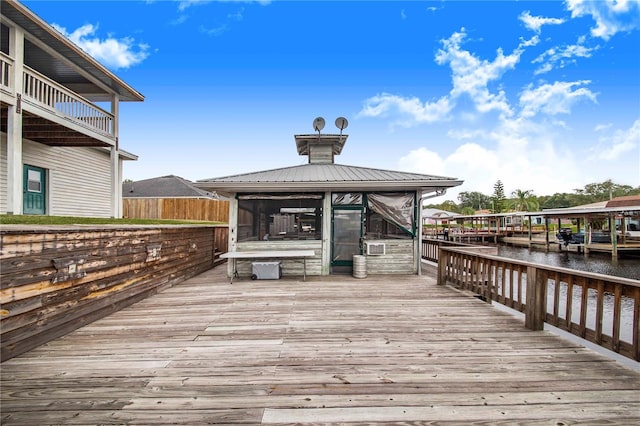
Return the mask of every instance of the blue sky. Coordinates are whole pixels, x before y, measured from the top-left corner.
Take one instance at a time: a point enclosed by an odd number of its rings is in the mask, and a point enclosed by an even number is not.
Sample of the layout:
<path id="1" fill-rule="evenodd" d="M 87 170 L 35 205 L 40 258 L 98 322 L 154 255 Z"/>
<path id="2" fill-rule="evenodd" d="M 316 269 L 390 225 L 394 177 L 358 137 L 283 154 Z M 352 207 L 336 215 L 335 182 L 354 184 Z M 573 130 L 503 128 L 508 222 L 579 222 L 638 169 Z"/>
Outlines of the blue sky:
<path id="1" fill-rule="evenodd" d="M 611 178 L 616 183 L 640 186 L 640 2 L 635 1 L 351 1 L 47 1 L 24 1 L 26 6 L 69 37 L 146 97 L 143 103 L 121 103 L 120 147 L 139 156 L 139 161 L 126 163 L 123 177 L 138 180 L 171 174 L 194 180 L 303 164 L 307 158 L 296 155 L 294 134 L 313 133 L 312 120 L 321 115 L 327 122 L 324 132 L 335 134 L 334 119 L 342 115 L 349 120 L 347 143 L 337 163 L 462 178 L 465 184 L 432 201 L 454 200 L 459 191 L 477 191 L 491 195 L 495 181 L 502 179 L 507 195 L 516 189 L 533 190 L 537 196 L 569 191 Z"/>

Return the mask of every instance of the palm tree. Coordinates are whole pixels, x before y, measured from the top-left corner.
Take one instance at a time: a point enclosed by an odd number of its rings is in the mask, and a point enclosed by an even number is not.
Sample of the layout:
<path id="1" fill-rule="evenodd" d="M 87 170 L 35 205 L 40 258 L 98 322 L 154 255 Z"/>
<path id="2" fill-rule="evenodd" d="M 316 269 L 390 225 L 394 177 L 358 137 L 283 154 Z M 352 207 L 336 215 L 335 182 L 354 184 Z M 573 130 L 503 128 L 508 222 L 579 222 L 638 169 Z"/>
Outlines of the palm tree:
<path id="1" fill-rule="evenodd" d="M 532 190 L 523 190 L 517 189 L 511 193 L 513 198 L 511 201 L 510 206 L 513 210 L 518 211 L 534 211 L 539 209 L 539 204 L 537 198 L 534 194 Z"/>

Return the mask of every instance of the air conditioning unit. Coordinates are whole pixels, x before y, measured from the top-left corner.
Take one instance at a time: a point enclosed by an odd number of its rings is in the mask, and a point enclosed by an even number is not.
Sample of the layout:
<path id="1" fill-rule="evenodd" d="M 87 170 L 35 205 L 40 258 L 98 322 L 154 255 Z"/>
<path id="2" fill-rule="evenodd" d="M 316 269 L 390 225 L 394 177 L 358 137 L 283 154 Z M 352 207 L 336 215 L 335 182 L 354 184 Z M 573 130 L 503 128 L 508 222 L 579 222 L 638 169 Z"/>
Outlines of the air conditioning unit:
<path id="1" fill-rule="evenodd" d="M 381 243 L 379 242 L 375 243 L 371 242 L 367 242 L 369 243 L 366 243 L 366 254 L 369 255 L 373 256 L 378 255 L 384 255 L 385 253 L 385 243 Z"/>

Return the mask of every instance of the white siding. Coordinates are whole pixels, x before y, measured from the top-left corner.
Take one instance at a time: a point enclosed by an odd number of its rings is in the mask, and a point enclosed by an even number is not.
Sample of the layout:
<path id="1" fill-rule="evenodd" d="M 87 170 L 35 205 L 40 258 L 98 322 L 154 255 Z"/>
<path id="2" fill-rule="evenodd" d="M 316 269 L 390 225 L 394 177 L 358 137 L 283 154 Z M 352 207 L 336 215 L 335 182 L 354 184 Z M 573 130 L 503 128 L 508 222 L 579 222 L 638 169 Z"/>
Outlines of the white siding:
<path id="1" fill-rule="evenodd" d="M 0 214 L 5 214 L 7 211 L 7 198 L 8 194 L 7 190 L 8 186 L 7 181 L 7 136 L 5 133 L 1 133 L 0 136 Z"/>
<path id="2" fill-rule="evenodd" d="M 59 216 L 112 217 L 111 206 L 111 194 L 110 177 L 111 169 L 109 152 L 98 148 L 82 147 L 52 147 L 24 139 L 23 146 L 23 163 L 34 166 L 43 168 L 47 170 L 47 214 Z M 2 145 L 2 173 L 0 173 L 1 195 L 0 207 L 2 214 L 6 212 L 7 181 L 6 174 L 6 135 L 3 134 Z"/>

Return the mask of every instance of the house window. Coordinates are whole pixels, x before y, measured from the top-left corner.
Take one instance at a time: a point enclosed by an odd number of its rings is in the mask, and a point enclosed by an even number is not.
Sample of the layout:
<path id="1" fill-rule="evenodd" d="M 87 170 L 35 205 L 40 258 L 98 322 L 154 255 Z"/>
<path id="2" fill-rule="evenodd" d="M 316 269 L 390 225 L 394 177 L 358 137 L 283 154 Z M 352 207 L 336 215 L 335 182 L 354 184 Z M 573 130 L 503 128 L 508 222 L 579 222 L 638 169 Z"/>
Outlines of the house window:
<path id="1" fill-rule="evenodd" d="M 322 238 L 322 214 L 323 194 L 238 194 L 238 241 L 310 240 L 318 240 Z"/>
<path id="2" fill-rule="evenodd" d="M 39 193 L 42 192 L 42 174 L 40 171 L 29 169 L 27 175 L 27 190 L 30 192 L 35 192 Z"/>

